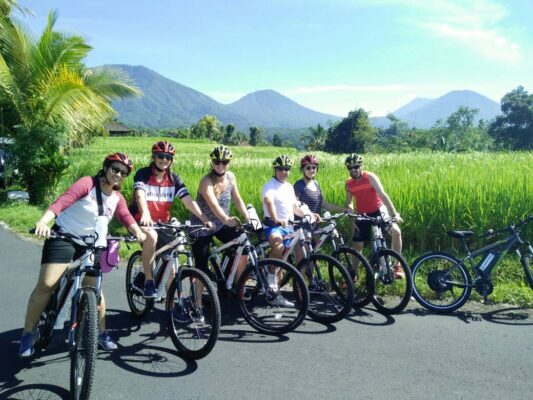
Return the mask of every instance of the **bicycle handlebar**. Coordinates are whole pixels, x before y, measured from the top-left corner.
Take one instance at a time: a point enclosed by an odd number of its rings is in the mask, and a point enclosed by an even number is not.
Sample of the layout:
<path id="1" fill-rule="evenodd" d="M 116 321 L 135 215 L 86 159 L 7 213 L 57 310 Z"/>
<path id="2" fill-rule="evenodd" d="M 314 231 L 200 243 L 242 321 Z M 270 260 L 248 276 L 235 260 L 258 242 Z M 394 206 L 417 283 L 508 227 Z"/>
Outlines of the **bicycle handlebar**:
<path id="1" fill-rule="evenodd" d="M 483 238 L 492 236 L 503 233 L 512 232 L 513 230 L 533 221 L 533 215 L 529 215 L 529 216 L 523 219 L 524 220 L 520 220 L 515 224 L 511 224 L 504 228 L 499 230 L 490 229 L 486 232 L 478 236 L 479 238 Z"/>
<path id="2" fill-rule="evenodd" d="M 84 239 L 87 238 L 91 238 L 96 239 L 96 235 L 89 235 L 79 236 L 71 234 L 64 232 L 51 231 L 49 237 L 50 238 L 55 238 L 71 240 L 76 239 L 81 240 L 87 244 Z M 105 238 L 108 240 L 115 240 L 127 242 L 136 242 L 137 238 L 131 235 L 129 236 L 109 236 L 109 235 Z M 29 234 L 35 234 L 35 228 L 29 230 Z"/>

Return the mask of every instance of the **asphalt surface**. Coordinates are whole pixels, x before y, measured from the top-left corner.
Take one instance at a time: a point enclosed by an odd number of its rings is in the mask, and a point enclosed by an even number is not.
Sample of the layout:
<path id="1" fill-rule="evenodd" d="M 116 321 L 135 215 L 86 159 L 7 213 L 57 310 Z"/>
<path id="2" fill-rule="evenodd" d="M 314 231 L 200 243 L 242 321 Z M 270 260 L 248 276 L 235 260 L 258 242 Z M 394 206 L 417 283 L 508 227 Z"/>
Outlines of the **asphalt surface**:
<path id="1" fill-rule="evenodd" d="M 382 316 L 371 308 L 352 312 L 348 318 L 334 325 L 326 326 L 307 319 L 297 331 L 280 337 L 268 336 L 256 332 L 243 321 L 230 300 L 222 300 L 223 323 L 219 339 L 213 351 L 204 359 L 192 362 L 181 359 L 166 334 L 161 307 L 150 314 L 146 320 L 139 321 L 130 315 L 124 291 L 125 268 L 105 275 L 104 285 L 108 307 L 108 328 L 118 341 L 119 349 L 111 353 L 99 352 L 92 398 L 97 399 L 374 399 L 531 399 L 533 391 L 533 310 L 507 306 L 489 307 L 469 304 L 460 311 L 448 316 L 432 315 L 412 301 L 404 313 L 391 317 Z M 59 333 L 46 350 L 30 362 L 18 360 L 17 350 L 28 297 L 38 274 L 41 248 L 39 243 L 20 239 L 0 226 L 0 299 L 2 304 L 0 317 L 0 399 L 60 399 L 69 397 L 69 358 Z"/>

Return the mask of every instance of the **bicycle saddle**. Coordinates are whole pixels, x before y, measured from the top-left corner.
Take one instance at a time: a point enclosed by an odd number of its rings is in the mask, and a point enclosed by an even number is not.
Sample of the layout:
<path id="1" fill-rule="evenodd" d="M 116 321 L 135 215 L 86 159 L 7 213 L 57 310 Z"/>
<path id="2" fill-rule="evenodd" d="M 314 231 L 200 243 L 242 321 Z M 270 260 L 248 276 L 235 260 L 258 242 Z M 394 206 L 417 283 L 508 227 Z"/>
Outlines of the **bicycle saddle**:
<path id="1" fill-rule="evenodd" d="M 448 231 L 447 234 L 449 236 L 453 238 L 462 239 L 464 239 L 469 238 L 474 236 L 474 232 L 472 231 Z"/>

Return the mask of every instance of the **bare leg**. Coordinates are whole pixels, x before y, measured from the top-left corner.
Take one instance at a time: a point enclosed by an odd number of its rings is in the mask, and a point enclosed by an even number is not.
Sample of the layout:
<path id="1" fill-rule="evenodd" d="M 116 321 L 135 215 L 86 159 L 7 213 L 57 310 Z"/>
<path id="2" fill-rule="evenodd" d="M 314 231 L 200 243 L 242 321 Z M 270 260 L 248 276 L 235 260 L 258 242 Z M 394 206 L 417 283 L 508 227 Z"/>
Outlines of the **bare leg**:
<path id="1" fill-rule="evenodd" d="M 154 254 L 156 250 L 157 238 L 157 232 L 154 230 L 147 227 L 141 227 L 141 230 L 146 233 L 146 239 L 143 243 L 142 248 L 142 260 L 145 277 L 145 280 L 153 280 L 152 266 L 154 259 Z"/>
<path id="2" fill-rule="evenodd" d="M 394 223 L 391 228 L 392 244 L 392 249 L 401 254 L 402 248 L 402 242 L 401 231 L 398 225 L 399 224 Z"/>
<path id="3" fill-rule="evenodd" d="M 31 332 L 35 327 L 42 313 L 46 307 L 57 284 L 62 275 L 68 266 L 69 264 L 49 263 L 47 264 L 42 264 L 41 267 L 39 277 L 36 285 L 29 299 L 27 309 L 23 333 Z"/>

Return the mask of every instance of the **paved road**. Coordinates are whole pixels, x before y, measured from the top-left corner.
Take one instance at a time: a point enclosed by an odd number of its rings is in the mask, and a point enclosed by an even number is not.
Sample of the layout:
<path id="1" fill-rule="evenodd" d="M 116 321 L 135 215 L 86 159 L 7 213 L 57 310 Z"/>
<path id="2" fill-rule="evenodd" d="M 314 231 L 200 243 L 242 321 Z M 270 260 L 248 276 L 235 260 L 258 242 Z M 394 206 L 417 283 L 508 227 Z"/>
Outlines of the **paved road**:
<path id="1" fill-rule="evenodd" d="M 119 350 L 112 353 L 99 352 L 93 399 L 275 399 L 279 398 L 308 399 L 531 399 L 533 388 L 533 310 L 508 307 L 477 308 L 447 316 L 428 315 L 413 302 L 405 313 L 392 317 L 384 317 L 371 308 L 352 313 L 347 319 L 333 326 L 326 326 L 307 320 L 296 332 L 280 337 L 265 336 L 248 327 L 232 309 L 230 302 L 223 302 L 224 323 L 219 340 L 211 354 L 196 362 L 187 362 L 178 357 L 164 329 L 162 311 L 155 311 L 142 323 L 130 317 L 123 289 L 124 269 L 106 275 L 104 284 L 109 311 L 108 326 L 119 343 Z M 0 227 L 0 298 L 2 306 L 0 317 L 0 399 L 53 399 L 68 398 L 69 358 L 58 334 L 45 353 L 30 363 L 19 361 L 16 355 L 27 299 L 36 279 L 40 257 L 40 245 L 22 240 Z"/>

